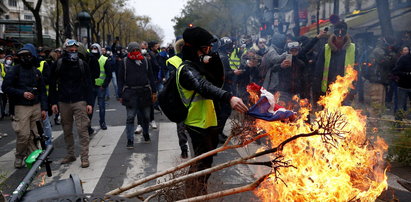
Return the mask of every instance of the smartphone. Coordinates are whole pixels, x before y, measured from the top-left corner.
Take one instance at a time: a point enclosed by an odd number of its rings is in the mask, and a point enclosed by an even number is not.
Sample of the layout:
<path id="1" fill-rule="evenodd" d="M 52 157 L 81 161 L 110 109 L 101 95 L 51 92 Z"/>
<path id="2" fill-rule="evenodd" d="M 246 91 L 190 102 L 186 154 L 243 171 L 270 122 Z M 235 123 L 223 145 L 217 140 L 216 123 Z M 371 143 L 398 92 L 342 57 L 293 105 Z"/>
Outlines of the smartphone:
<path id="1" fill-rule="evenodd" d="M 292 54 L 286 54 L 286 56 L 285 60 L 289 60 L 292 64 Z"/>

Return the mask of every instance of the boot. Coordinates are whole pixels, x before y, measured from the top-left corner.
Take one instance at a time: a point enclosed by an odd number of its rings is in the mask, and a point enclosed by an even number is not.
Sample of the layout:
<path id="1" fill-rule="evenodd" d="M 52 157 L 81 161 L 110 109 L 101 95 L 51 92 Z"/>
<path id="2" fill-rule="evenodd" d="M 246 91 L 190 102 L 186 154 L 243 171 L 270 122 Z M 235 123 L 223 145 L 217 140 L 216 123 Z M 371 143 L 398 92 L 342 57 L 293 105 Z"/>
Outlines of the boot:
<path id="1" fill-rule="evenodd" d="M 14 163 L 14 167 L 18 169 L 23 167 L 23 159 L 17 158 L 16 158 Z"/>
<path id="2" fill-rule="evenodd" d="M 74 156 L 69 155 L 65 157 L 61 162 L 61 164 L 66 164 L 76 161 L 76 157 Z"/>
<path id="3" fill-rule="evenodd" d="M 87 159 L 82 159 L 81 162 L 81 166 L 82 168 L 86 168 L 89 167 L 89 160 Z"/>

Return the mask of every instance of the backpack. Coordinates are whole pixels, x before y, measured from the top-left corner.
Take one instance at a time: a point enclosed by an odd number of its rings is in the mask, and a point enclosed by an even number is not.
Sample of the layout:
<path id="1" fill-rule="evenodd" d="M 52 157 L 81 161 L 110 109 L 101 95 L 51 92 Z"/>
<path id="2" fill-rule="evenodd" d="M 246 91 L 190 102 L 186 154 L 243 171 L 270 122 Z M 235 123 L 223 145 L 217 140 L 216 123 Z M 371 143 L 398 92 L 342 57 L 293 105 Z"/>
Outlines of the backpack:
<path id="1" fill-rule="evenodd" d="M 165 81 L 163 89 L 159 93 L 158 97 L 159 105 L 162 111 L 171 122 L 179 123 L 185 120 L 187 116 L 188 112 L 188 108 L 190 107 L 191 103 L 195 96 L 196 92 L 194 92 L 190 100 L 188 107 L 185 106 L 181 99 L 179 91 L 178 92 L 177 81 L 176 83 L 178 69 L 171 72 L 170 77 Z M 185 64 L 183 62 L 180 66 Z"/>

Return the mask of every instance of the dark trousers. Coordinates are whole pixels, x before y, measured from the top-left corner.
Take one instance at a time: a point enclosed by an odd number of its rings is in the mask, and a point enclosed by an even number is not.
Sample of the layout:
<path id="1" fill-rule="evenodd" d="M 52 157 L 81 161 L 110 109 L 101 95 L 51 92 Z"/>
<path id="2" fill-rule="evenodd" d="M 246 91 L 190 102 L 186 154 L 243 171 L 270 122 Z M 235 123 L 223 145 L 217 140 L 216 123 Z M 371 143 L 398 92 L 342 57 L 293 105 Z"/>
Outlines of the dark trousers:
<path id="1" fill-rule="evenodd" d="M 187 142 L 188 138 L 187 139 L 186 131 L 185 127 L 184 122 L 179 122 L 181 123 L 177 123 L 177 133 L 179 141 L 179 145 L 181 149 L 182 152 L 188 150 Z"/>
<path id="2" fill-rule="evenodd" d="M 217 148 L 218 142 L 218 137 L 219 127 L 212 127 L 205 129 L 190 126 L 186 126 L 187 132 L 189 133 L 191 140 L 195 156 L 198 156 L 202 154 Z M 186 193 L 187 197 L 191 197 L 195 196 L 207 194 L 207 182 L 211 174 L 209 174 L 202 176 L 186 181 L 185 188 Z M 193 173 L 197 171 L 203 170 L 211 167 L 213 162 L 213 156 L 211 156 L 198 161 L 189 168 L 189 173 Z"/>
<path id="3" fill-rule="evenodd" d="M 99 122 L 101 125 L 104 121 L 105 123 L 105 101 L 106 91 L 104 88 L 98 87 L 94 87 L 93 90 L 93 108 L 94 110 L 95 102 L 95 101 L 97 97 L 97 101 L 99 108 L 99 118 L 100 118 Z M 92 120 L 93 114 L 93 113 L 89 115 L 89 119 Z"/>

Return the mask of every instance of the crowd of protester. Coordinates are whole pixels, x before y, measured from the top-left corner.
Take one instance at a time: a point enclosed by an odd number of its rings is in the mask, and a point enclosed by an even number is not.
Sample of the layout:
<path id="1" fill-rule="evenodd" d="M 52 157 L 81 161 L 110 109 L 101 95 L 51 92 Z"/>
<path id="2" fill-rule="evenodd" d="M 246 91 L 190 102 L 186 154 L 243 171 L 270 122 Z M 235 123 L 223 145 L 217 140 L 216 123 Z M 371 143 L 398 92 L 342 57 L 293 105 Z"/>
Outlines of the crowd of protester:
<path id="1" fill-rule="evenodd" d="M 134 145 L 134 134 L 143 134 L 144 143 L 151 143 L 149 127 L 156 129 L 157 125 L 154 119 L 154 111 L 160 109 L 156 98 L 169 77 L 177 71 L 182 63 L 187 66 L 181 70 L 180 88 L 184 89 L 182 96 L 200 97 L 194 102 L 202 102 L 204 113 L 210 113 L 206 106 L 210 106 L 215 116 L 211 122 L 206 116 L 193 118 L 194 122 L 189 122 L 190 112 L 186 121 L 177 124 L 179 141 L 183 158 L 188 158 L 186 130 L 191 137 L 196 157 L 216 147 L 215 141 L 206 135 L 211 134 L 221 142 L 225 141 L 226 137 L 223 133 L 223 128 L 233 109 L 243 112 L 248 108 L 243 103 L 249 104 L 246 90 L 247 84 L 254 83 L 279 96 L 279 104 L 290 110 L 298 111 L 299 105 L 293 97 L 298 96 L 309 101 L 315 110 L 319 108 L 316 103 L 321 95 L 326 94 L 330 83 L 334 82 L 337 75 L 344 75 L 347 66 L 351 66 L 358 71 L 358 79 L 343 104 L 348 105 L 358 102 L 369 116 L 377 118 L 390 112 L 398 121 L 407 117 L 407 105 L 411 99 L 411 58 L 410 51 L 411 39 L 410 32 L 405 32 L 398 38 L 366 37 L 360 35 L 350 36 L 347 25 L 343 21 L 334 25 L 332 32 L 324 30 L 313 38 L 275 33 L 271 36 L 261 37 L 244 36 L 238 39 L 225 36 L 217 37 L 200 28 L 186 29 L 184 38 L 176 41 L 175 46 L 162 47 L 155 41 L 131 42 L 124 47 L 117 43 L 104 47 L 96 43 L 87 46 L 71 39 L 66 40 L 62 48 L 35 47 L 31 44 L 26 44 L 20 49 L 16 50 L 4 48 L 0 49 L 0 65 L 1 69 L 0 86 L 0 120 L 7 116 L 11 117 L 13 129 L 17 135 L 15 168 L 23 167 L 23 159 L 34 149 L 32 131 L 37 131 L 34 123 L 39 120 L 43 121 L 44 133 L 47 138 L 46 144 L 52 144 L 51 126 L 54 118 L 54 125 L 62 125 L 67 153 L 61 164 L 70 163 L 76 161 L 74 140 L 72 131 L 74 123 L 80 138 L 82 168 L 89 167 L 89 137 L 95 133 L 90 123 L 97 103 L 99 111 L 99 125 L 102 130 L 107 130 L 105 115 L 106 100 L 110 99 L 109 86 L 113 86 L 114 97 L 126 107 L 126 119 L 127 148 L 132 149 Z M 214 57 L 217 53 L 224 69 L 224 81 L 210 79 L 217 75 L 210 66 L 208 59 Z M 190 172 L 211 166 L 212 158 L 200 162 L 196 168 L 190 168 Z M 203 184 L 193 190 L 198 195 L 204 189 Z M 8 136 L 0 130 L 0 138 Z M 194 187 L 202 182 L 192 182 Z M 210 139 L 210 145 L 202 145 Z"/>

